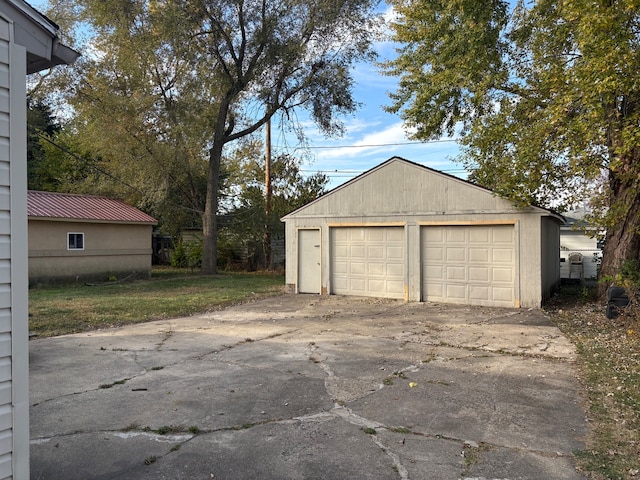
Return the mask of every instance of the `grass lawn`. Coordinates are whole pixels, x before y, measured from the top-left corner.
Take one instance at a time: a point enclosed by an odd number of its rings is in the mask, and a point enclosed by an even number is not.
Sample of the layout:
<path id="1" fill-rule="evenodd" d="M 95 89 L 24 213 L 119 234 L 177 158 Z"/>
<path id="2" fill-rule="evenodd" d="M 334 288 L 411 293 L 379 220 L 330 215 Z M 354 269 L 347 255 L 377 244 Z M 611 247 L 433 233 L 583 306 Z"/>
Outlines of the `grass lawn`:
<path id="1" fill-rule="evenodd" d="M 547 311 L 558 326 L 576 346 L 579 354 L 577 368 L 587 395 L 586 409 L 592 432 L 585 450 L 577 453 L 579 465 L 584 472 L 589 472 L 589 478 L 613 480 L 640 480 L 640 323 L 637 316 L 640 311 L 629 311 L 614 320 L 606 319 L 603 304 L 594 301 L 586 290 L 581 293 L 569 290 L 556 299 Z"/>
<path id="2" fill-rule="evenodd" d="M 185 269 L 165 268 L 154 269 L 151 279 L 124 283 L 103 284 L 91 286 L 78 284 L 32 288 L 29 292 L 29 328 L 31 333 L 40 336 L 51 336 L 174 317 L 187 316 L 208 311 L 228 305 L 284 291 L 284 278 L 280 275 L 264 273 L 223 273 L 211 276 L 203 276 Z"/>

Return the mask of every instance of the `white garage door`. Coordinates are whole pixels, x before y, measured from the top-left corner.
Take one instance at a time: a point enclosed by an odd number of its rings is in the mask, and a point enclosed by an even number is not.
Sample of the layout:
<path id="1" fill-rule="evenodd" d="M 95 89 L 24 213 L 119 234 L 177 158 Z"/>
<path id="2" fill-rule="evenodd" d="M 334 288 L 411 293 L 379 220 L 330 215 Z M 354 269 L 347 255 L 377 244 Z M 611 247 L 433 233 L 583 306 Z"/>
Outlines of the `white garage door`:
<path id="1" fill-rule="evenodd" d="M 435 226 L 421 227 L 422 300 L 464 304 L 513 307 L 515 295 L 515 231 L 513 225 L 490 225 L 486 226 Z"/>
<path id="2" fill-rule="evenodd" d="M 371 296 L 389 298 L 404 298 L 404 227 L 341 227 L 331 229 L 331 278 L 332 294 Z"/>

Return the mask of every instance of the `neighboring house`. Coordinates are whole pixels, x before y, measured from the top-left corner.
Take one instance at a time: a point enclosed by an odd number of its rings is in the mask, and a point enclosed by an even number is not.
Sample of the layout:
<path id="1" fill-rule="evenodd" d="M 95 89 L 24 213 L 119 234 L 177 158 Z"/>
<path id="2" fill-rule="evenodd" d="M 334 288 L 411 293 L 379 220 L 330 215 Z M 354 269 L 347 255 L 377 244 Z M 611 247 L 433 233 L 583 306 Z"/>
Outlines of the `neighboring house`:
<path id="1" fill-rule="evenodd" d="M 539 307 L 560 283 L 559 232 L 563 217 L 551 211 L 536 207 L 520 208 L 490 191 L 463 180 L 400 158 L 394 157 L 282 218 L 286 225 L 286 283 L 289 291 L 300 293 L 339 294 L 395 298 L 407 300 L 509 307 Z"/>
<path id="2" fill-rule="evenodd" d="M 61 64 L 72 63 L 77 57 L 77 53 L 59 43 L 57 26 L 22 0 L 0 0 L 0 296 L 0 479 L 29 479 L 29 417 L 28 362 L 29 358 L 28 335 L 27 209 L 26 138 L 26 75 Z"/>
<path id="3" fill-rule="evenodd" d="M 119 278 L 130 276 L 149 277 L 151 273 L 152 257 L 152 230 L 157 220 L 138 209 L 119 200 L 107 197 L 34 191 L 28 191 L 29 277 L 30 284 L 46 283 L 53 281 L 105 281 L 112 276 Z"/>
<path id="4" fill-rule="evenodd" d="M 568 212 L 565 216 L 566 222 L 561 226 L 560 235 L 561 278 L 569 280 L 597 280 L 598 270 L 602 257 L 602 250 L 599 245 L 598 240 L 599 232 L 593 227 L 585 223 L 583 219 L 585 212 L 584 208 Z"/>

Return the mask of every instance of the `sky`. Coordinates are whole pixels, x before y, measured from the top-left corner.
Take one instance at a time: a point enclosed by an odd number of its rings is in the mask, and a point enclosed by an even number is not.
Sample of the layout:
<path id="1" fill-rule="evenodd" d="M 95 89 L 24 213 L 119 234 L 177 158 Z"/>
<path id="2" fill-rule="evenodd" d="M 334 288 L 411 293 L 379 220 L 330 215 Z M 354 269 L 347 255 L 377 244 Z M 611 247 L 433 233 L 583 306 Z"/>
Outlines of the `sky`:
<path id="1" fill-rule="evenodd" d="M 391 103 L 388 93 L 395 91 L 399 79 L 383 75 L 375 64 L 363 64 L 356 65 L 353 73 L 355 81 L 354 98 L 360 107 L 354 114 L 344 117 L 345 133 L 341 138 L 325 138 L 311 121 L 305 121 L 305 112 L 298 112 L 307 138 L 306 148 L 276 128 L 272 128 L 272 154 L 288 153 L 305 159 L 301 169 L 304 176 L 321 172 L 329 177 L 329 188 L 334 188 L 394 156 L 402 157 L 413 162 L 463 178 L 467 175 L 461 164 L 451 162 L 458 152 L 457 142 L 449 138 L 427 143 L 408 140 L 401 118 L 384 110 L 384 106 Z M 395 46 L 389 41 L 381 41 L 376 44 L 379 62 L 395 57 Z M 31 4 L 40 11 L 46 11 L 48 0 L 31 0 Z M 390 19 L 393 11 L 383 2 L 378 10 Z"/>
<path id="2" fill-rule="evenodd" d="M 452 158 L 458 154 L 458 146 L 454 140 L 446 138 L 433 142 L 417 142 L 408 139 L 402 120 L 399 116 L 385 111 L 384 106 L 390 105 L 391 101 L 388 94 L 396 90 L 398 78 L 382 75 L 378 66 L 371 64 L 358 64 L 354 70 L 355 87 L 354 98 L 362 106 L 353 114 L 344 118 L 345 134 L 340 138 L 326 139 L 310 121 L 306 125 L 305 131 L 309 144 L 305 154 L 311 158 L 302 167 L 303 173 L 309 175 L 320 171 L 330 178 L 329 188 L 333 188 L 376 166 L 394 156 L 402 157 L 413 162 L 463 178 L 468 176 L 461 164 L 453 162 Z M 272 148 L 274 153 L 296 153 L 296 141 L 292 142 L 272 131 Z M 379 62 L 395 57 L 395 46 L 389 41 L 381 41 L 376 44 Z M 391 14 L 388 9 L 384 17 L 389 18 Z M 381 11 L 389 8 L 384 5 Z"/>

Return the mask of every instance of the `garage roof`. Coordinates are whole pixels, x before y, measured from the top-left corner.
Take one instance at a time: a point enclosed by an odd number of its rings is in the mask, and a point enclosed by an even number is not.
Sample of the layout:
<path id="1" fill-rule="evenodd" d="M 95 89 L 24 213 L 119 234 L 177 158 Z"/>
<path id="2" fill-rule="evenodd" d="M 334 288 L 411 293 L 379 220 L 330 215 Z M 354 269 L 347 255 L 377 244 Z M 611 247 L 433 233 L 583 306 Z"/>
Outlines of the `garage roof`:
<path id="1" fill-rule="evenodd" d="M 551 210 L 535 206 L 520 208 L 511 201 L 498 195 L 493 191 L 468 181 L 399 157 L 393 157 L 388 160 L 335 188 L 283 217 L 282 221 L 298 217 L 330 215 L 334 217 L 345 216 L 397 215 L 410 214 L 466 213 L 465 214 L 527 211 L 555 217 L 561 223 L 565 219 L 559 214 Z"/>
<path id="2" fill-rule="evenodd" d="M 113 223 L 137 223 L 156 225 L 157 220 L 138 209 L 119 200 L 110 197 L 35 191 L 28 191 L 28 215 L 29 219 L 52 220 L 68 220 L 88 222 Z"/>

